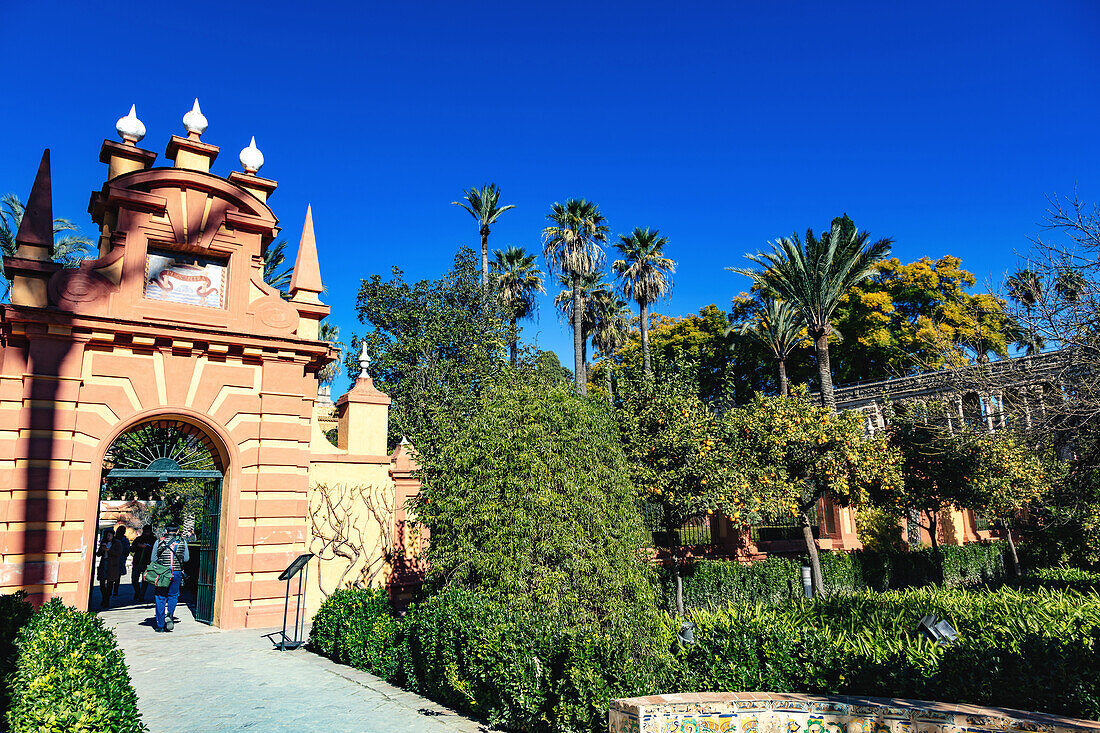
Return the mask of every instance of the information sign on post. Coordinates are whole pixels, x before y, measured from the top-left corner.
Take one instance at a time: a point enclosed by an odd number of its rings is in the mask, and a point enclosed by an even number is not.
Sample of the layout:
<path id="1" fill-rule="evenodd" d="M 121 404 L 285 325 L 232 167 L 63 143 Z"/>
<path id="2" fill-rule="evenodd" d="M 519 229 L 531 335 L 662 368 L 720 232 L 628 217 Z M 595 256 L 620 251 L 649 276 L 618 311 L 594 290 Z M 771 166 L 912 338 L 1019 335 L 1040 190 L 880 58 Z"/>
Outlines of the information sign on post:
<path id="1" fill-rule="evenodd" d="M 303 587 L 308 587 L 305 580 L 308 576 L 307 565 L 310 559 L 315 556 L 312 552 L 297 556 L 292 562 L 277 578 L 287 582 L 284 609 L 284 617 L 280 641 L 276 646 L 281 650 L 291 650 L 299 648 L 305 641 L 301 637 L 304 626 L 304 615 L 302 607 L 304 600 Z M 298 579 L 296 597 L 296 605 L 293 631 L 295 631 L 292 639 L 287 633 L 287 626 L 289 606 L 289 595 L 291 583 L 296 575 Z"/>

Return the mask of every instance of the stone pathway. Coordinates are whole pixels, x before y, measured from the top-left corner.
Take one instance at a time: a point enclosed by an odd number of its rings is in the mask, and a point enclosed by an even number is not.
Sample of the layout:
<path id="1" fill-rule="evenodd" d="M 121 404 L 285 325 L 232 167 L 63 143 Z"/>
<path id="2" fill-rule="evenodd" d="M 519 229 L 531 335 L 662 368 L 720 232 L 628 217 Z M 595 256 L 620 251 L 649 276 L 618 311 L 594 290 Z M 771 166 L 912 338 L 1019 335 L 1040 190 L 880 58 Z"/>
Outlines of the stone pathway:
<path id="1" fill-rule="evenodd" d="M 185 604 L 177 608 L 178 623 L 173 633 L 155 634 L 153 628 L 153 603 L 134 604 L 129 586 L 120 589 L 118 608 L 99 613 L 107 625 L 114 628 L 125 655 L 144 720 L 151 733 L 200 733 L 310 731 L 370 733 L 386 731 L 423 731 L 427 733 L 474 733 L 487 730 L 483 725 L 364 672 L 336 664 L 303 649 L 279 652 L 260 630 L 222 631 L 196 622 Z M 98 602 L 98 589 L 93 595 L 93 606 Z"/>

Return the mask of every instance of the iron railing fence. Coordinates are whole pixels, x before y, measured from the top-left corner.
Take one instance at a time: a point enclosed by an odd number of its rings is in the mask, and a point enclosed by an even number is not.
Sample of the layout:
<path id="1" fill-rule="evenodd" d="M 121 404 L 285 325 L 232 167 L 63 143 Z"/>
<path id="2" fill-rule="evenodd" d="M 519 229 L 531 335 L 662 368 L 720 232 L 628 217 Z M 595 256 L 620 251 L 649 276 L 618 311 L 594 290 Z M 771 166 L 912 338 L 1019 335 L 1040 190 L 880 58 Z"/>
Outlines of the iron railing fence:
<path id="1" fill-rule="evenodd" d="M 672 529 L 662 505 L 644 500 L 639 506 L 644 527 L 649 535 L 652 547 L 673 547 L 706 546 L 715 544 L 712 516 L 702 512 Z M 802 532 L 799 517 L 780 517 L 766 519 L 759 523 L 750 526 L 749 532 L 752 542 L 781 541 L 802 541 Z M 814 538 L 819 538 L 820 534 L 817 508 L 809 515 Z"/>

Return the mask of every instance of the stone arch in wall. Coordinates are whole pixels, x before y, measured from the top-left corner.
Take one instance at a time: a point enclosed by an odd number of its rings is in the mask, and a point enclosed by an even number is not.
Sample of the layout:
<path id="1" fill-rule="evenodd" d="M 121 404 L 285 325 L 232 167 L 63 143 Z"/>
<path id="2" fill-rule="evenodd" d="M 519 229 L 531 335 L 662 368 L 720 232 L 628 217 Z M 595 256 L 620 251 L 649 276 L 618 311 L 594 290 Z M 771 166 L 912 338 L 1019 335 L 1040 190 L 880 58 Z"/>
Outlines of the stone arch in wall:
<path id="1" fill-rule="evenodd" d="M 227 587 L 226 571 L 237 563 L 226 554 L 236 552 L 234 527 L 239 523 L 239 453 L 225 428 L 193 410 L 153 408 L 136 414 L 113 428 L 97 445 L 98 469 L 91 472 L 90 496 L 94 488 L 101 489 L 110 478 L 145 479 L 154 484 L 176 479 L 202 479 L 210 493 L 202 510 L 203 527 L 197 538 L 199 545 L 197 619 L 217 626 L 229 611 L 224 605 L 231 600 L 221 589 Z M 149 432 L 161 432 L 171 436 L 179 450 L 162 450 L 163 446 L 142 444 Z M 89 512 L 97 515 L 85 522 L 88 547 L 94 547 L 98 530 L 98 502 L 90 503 Z M 96 559 L 89 554 L 83 576 L 91 583 Z M 132 450 L 120 449 L 126 438 L 137 436 L 139 445 Z M 191 445 L 178 446 L 181 438 L 186 439 Z"/>

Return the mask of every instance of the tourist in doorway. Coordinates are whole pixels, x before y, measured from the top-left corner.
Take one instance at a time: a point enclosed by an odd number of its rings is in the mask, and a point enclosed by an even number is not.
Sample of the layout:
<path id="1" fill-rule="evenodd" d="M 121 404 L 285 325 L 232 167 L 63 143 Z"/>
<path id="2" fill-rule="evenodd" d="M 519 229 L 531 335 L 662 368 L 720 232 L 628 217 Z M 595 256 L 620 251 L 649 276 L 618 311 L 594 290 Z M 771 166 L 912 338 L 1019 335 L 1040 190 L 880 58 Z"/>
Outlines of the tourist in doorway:
<path id="1" fill-rule="evenodd" d="M 111 594 L 120 577 L 119 570 L 122 553 L 122 544 L 116 539 L 114 529 L 107 528 L 102 534 L 96 555 L 101 558 L 98 569 L 98 576 L 101 593 L 101 607 L 105 609 L 109 608 Z"/>
<path id="2" fill-rule="evenodd" d="M 148 584 L 144 577 L 145 572 L 151 560 L 153 546 L 155 542 L 152 526 L 147 524 L 143 526 L 142 534 L 134 540 L 131 548 L 132 562 L 131 582 L 134 590 L 134 597 L 137 602 L 144 602 L 144 597 Z"/>
<path id="3" fill-rule="evenodd" d="M 171 525 L 166 528 L 166 534 L 154 543 L 151 553 L 157 562 L 170 568 L 172 572 L 169 586 L 155 588 L 156 624 L 156 631 L 160 632 L 173 630 L 176 619 L 174 615 L 181 587 L 183 566 L 189 559 L 189 552 L 187 544 L 180 534 L 177 526 Z"/>
<path id="4" fill-rule="evenodd" d="M 115 536 L 117 541 L 120 542 L 122 548 L 119 560 L 119 578 L 116 582 L 113 591 L 113 595 L 117 597 L 121 579 L 126 573 L 126 564 L 131 548 L 131 544 L 126 533 L 126 528 L 124 524 L 120 523 L 115 527 Z"/>

